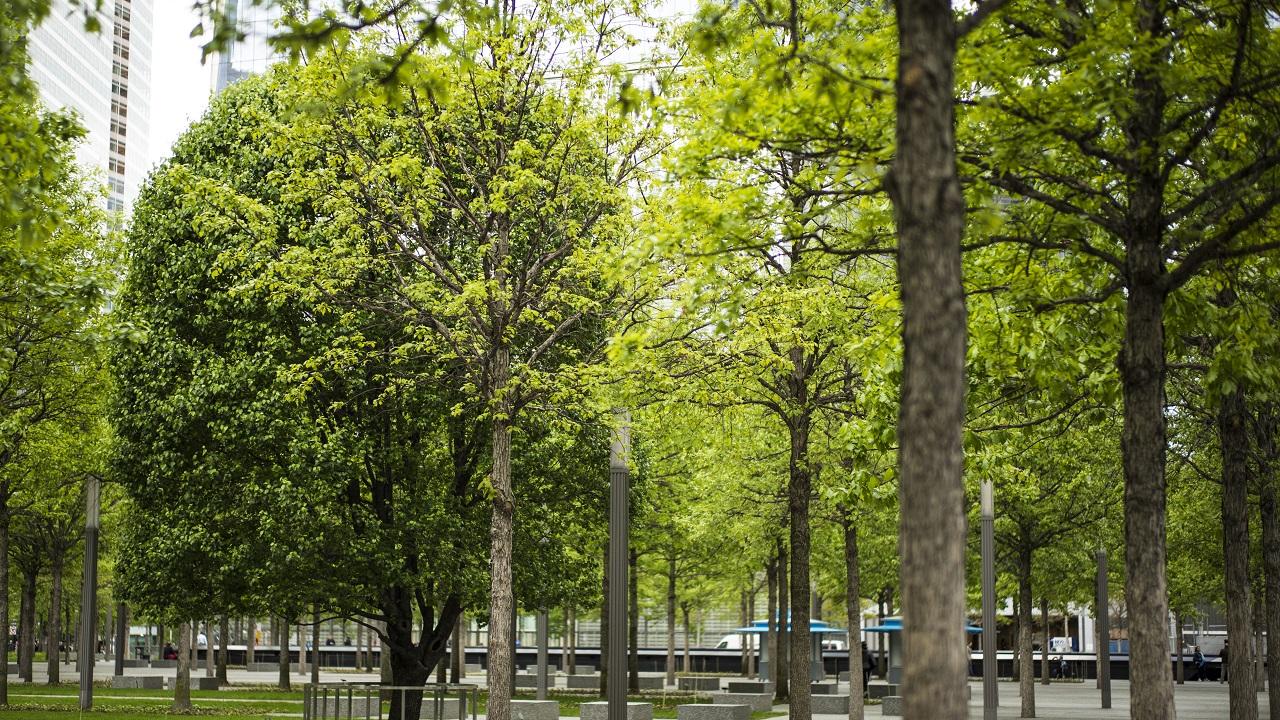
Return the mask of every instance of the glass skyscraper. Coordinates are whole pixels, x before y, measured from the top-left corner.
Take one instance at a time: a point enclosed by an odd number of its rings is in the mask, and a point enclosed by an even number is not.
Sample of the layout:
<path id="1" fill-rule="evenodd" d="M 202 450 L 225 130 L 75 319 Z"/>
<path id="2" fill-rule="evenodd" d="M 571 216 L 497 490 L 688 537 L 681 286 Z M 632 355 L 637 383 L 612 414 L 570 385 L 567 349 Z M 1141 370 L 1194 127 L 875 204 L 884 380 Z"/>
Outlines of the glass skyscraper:
<path id="1" fill-rule="evenodd" d="M 50 109 L 68 109 L 77 113 L 88 134 L 77 151 L 77 160 L 87 169 L 101 171 L 108 189 L 107 208 L 122 211 L 134 197 L 147 169 L 150 102 L 150 81 L 152 22 L 152 0 L 107 0 L 103 7 L 102 30 L 95 33 L 84 30 L 82 14 L 67 0 L 53 0 L 50 15 L 32 32 L 29 40 L 30 72 L 39 89 L 42 100 Z"/>
<path id="2" fill-rule="evenodd" d="M 250 0 L 223 0 L 227 12 L 244 36 L 242 40 L 233 43 L 223 52 L 216 54 L 213 66 L 213 89 L 216 94 L 232 83 L 247 76 L 264 71 L 271 64 L 281 58 L 271 50 L 267 40 L 274 30 L 275 23 L 281 16 L 279 8 L 256 5 Z"/>

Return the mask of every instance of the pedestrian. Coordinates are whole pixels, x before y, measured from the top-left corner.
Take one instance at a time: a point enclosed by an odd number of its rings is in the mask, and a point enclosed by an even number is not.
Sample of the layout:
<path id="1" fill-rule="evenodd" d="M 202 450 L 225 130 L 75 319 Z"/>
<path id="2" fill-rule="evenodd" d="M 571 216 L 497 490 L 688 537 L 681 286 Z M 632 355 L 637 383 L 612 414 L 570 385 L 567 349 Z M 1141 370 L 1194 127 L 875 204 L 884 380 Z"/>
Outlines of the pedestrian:
<path id="1" fill-rule="evenodd" d="M 1194 645 L 1193 660 L 1193 666 L 1195 673 L 1194 680 L 1199 681 L 1204 681 L 1205 659 L 1200 647 Z"/>
<path id="2" fill-rule="evenodd" d="M 862 660 L 862 668 L 864 696 L 867 696 L 869 692 L 868 688 L 869 680 L 872 670 L 876 664 L 874 659 L 870 653 L 865 642 L 861 642 Z"/>
<path id="3" fill-rule="evenodd" d="M 1229 682 L 1228 673 L 1229 645 L 1229 640 L 1224 640 L 1223 646 L 1219 653 L 1220 669 L 1220 684 Z"/>

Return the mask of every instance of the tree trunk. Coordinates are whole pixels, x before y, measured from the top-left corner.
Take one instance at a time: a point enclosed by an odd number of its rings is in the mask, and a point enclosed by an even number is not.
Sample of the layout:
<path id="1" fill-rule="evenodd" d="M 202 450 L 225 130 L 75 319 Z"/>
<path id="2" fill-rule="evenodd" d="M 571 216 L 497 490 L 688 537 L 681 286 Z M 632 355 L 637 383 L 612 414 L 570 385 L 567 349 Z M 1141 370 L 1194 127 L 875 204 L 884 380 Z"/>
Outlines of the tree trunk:
<path id="1" fill-rule="evenodd" d="M 849 664 L 849 720 L 861 720 L 864 716 L 864 704 L 862 700 L 865 690 L 863 681 L 861 645 L 861 612 L 859 559 L 857 527 L 853 517 L 846 513 L 843 518 L 846 578 L 845 591 L 846 619 L 848 632 Z"/>
<path id="2" fill-rule="evenodd" d="M 9 553 L 10 531 L 10 515 L 8 506 L 9 484 L 7 479 L 0 483 L 0 628 L 3 632 L 5 645 L 4 653 L 0 653 L 0 705 L 8 705 L 8 647 L 10 620 L 10 572 Z"/>
<path id="3" fill-rule="evenodd" d="M 313 686 L 318 685 L 320 681 L 320 663 L 321 641 L 320 643 L 321 632 L 320 619 L 318 611 L 313 608 L 312 627 L 312 643 L 311 661 L 309 666 L 311 682 Z"/>
<path id="4" fill-rule="evenodd" d="M 607 698 L 608 679 L 609 635 L 607 631 L 609 623 L 609 549 L 610 543 L 606 536 L 604 544 L 604 559 L 602 577 L 602 600 L 599 638 L 600 653 L 598 665 L 599 673 L 599 697 Z"/>
<path id="5" fill-rule="evenodd" d="M 746 636 L 744 644 L 747 648 L 746 665 L 747 671 L 746 675 L 748 679 L 755 677 L 756 671 L 756 644 L 759 637 L 755 634 L 750 634 Z M 756 592 L 754 586 L 754 572 L 751 579 L 753 584 L 748 596 L 748 621 L 747 625 L 750 626 L 754 621 L 756 609 Z"/>
<path id="6" fill-rule="evenodd" d="M 366 629 L 365 669 L 368 673 L 373 671 L 373 654 L 375 640 L 379 638 L 372 626 Z"/>
<path id="7" fill-rule="evenodd" d="M 744 634 L 742 638 L 740 650 L 740 666 L 743 677 L 750 678 L 750 673 L 747 661 L 749 650 L 749 645 L 747 641 L 748 636 Z M 740 592 L 739 603 L 739 627 L 747 627 L 750 622 L 747 606 L 747 591 L 744 590 Z"/>
<path id="8" fill-rule="evenodd" d="M 666 685 L 672 685 L 676 684 L 675 651 L 675 638 L 677 590 L 677 564 L 674 552 L 667 557 L 666 588 L 666 650 Z"/>
<path id="9" fill-rule="evenodd" d="M 898 429 L 901 583 L 904 652 L 905 720 L 960 720 L 966 717 L 967 647 L 962 629 L 965 619 L 964 561 L 966 522 L 964 499 L 962 434 L 965 418 L 966 305 L 961 276 L 961 245 L 965 208 L 956 168 L 954 136 L 953 85 L 956 27 L 950 0 L 896 0 L 899 54 L 896 88 L 896 152 L 887 186 L 894 206 L 898 240 L 898 274 L 901 290 L 904 355 Z"/>
<path id="10" fill-rule="evenodd" d="M 174 698 L 172 709 L 176 712 L 189 712 L 191 708 L 190 682 L 191 656 L 191 627 L 186 623 L 182 623 L 177 631 L 179 636 L 178 661 L 174 685 Z"/>
<path id="11" fill-rule="evenodd" d="M 1049 614 L 1049 604 L 1047 598 L 1042 596 L 1040 603 L 1042 627 L 1041 675 L 1041 683 L 1047 687 L 1050 683 L 1050 662 L 1049 653 L 1050 637 Z"/>
<path id="12" fill-rule="evenodd" d="M 248 633 L 246 639 L 246 671 L 250 665 L 256 663 L 257 627 L 257 623 L 256 618 L 250 617 L 248 620 Z"/>
<path id="13" fill-rule="evenodd" d="M 1178 628 L 1177 643 L 1175 650 L 1177 654 L 1176 671 L 1176 683 L 1180 685 L 1185 684 L 1185 655 L 1183 651 L 1183 633 L 1184 621 L 1182 615 L 1179 613 L 1175 615 L 1175 622 Z"/>
<path id="14" fill-rule="evenodd" d="M 1280 530 L 1276 515 L 1275 468 L 1271 468 L 1271 477 L 1265 477 L 1260 499 L 1262 534 L 1266 623 L 1266 643 L 1268 699 L 1270 720 L 1280 720 Z"/>
<path id="15" fill-rule="evenodd" d="M 1035 701 L 1035 684 L 1033 645 L 1031 569 L 1032 565 L 1032 553 L 1024 538 L 1020 538 L 1022 542 L 1018 552 L 1018 647 L 1019 687 L 1021 698 L 1020 718 L 1036 718 Z"/>
<path id="16" fill-rule="evenodd" d="M 48 677 L 48 685 L 54 685 L 60 683 L 60 670 L 59 659 L 61 638 L 62 634 L 61 619 L 63 572 L 63 559 L 59 557 L 51 557 L 51 567 L 52 583 L 48 629 L 49 644 L 46 649 Z"/>
<path id="17" fill-rule="evenodd" d="M 789 662 L 789 716 L 791 720 L 809 720 L 811 716 L 811 674 L 812 654 L 810 621 L 811 599 L 810 576 L 810 534 L 809 509 L 811 490 L 811 471 L 808 458 L 810 419 L 805 413 L 791 421 L 788 497 L 790 541 L 790 591 L 791 625 Z M 807 380 L 800 369 L 804 363 L 803 352 L 797 348 L 791 351 L 793 372 L 788 390 L 792 400 L 803 406 L 808 406 Z"/>
<path id="18" fill-rule="evenodd" d="M 228 659 L 228 647 L 230 640 L 230 635 L 229 618 L 225 615 L 220 617 L 219 628 L 220 632 L 219 645 L 219 649 L 217 657 L 216 677 L 220 687 L 228 685 L 228 673 L 227 669 Z"/>
<path id="19" fill-rule="evenodd" d="M 465 647 L 462 616 L 461 613 L 455 622 L 451 640 L 452 646 L 450 671 L 451 675 L 450 681 L 453 685 L 460 683 L 465 673 Z"/>
<path id="20" fill-rule="evenodd" d="M 18 657 L 20 678 L 29 683 L 33 681 L 33 666 L 35 639 L 35 610 L 38 574 L 34 572 L 30 573 L 24 573 L 22 593 L 20 600 L 19 631 L 19 648 Z"/>
<path id="21" fill-rule="evenodd" d="M 278 685 L 281 690 L 291 691 L 291 679 L 289 645 L 289 622 L 286 618 L 280 617 L 273 622 L 273 636 L 280 649 L 278 661 Z"/>
<path id="22" fill-rule="evenodd" d="M 778 569 L 779 605 L 778 654 L 774 675 L 776 702 L 789 702 L 790 658 L 790 636 L 793 625 L 789 608 L 789 578 L 787 553 L 783 543 L 780 539 L 776 546 Z"/>
<path id="23" fill-rule="evenodd" d="M 628 678 L 628 687 L 630 692 L 638 694 L 640 690 L 639 683 L 639 614 L 638 591 L 638 555 L 636 549 L 630 548 L 628 557 L 629 569 L 629 604 L 628 623 L 629 627 Z"/>
<path id="24" fill-rule="evenodd" d="M 776 669 L 778 665 L 778 631 L 779 627 L 778 606 L 778 587 L 777 560 L 775 556 L 771 556 L 766 566 L 767 598 L 767 609 L 768 623 L 765 644 L 769 665 L 766 679 L 776 680 Z"/>
<path id="25" fill-rule="evenodd" d="M 683 646 L 682 669 L 686 673 L 690 672 L 690 609 L 688 603 L 682 603 L 681 607 L 683 626 Z"/>
<path id="26" fill-rule="evenodd" d="M 510 371 L 510 349 L 500 341 L 494 347 L 490 370 L 493 384 L 491 400 L 495 417 L 492 423 L 492 466 L 490 480 L 493 495 L 490 534 L 490 569 L 491 573 L 490 616 L 496 618 L 509 618 L 514 611 L 511 558 L 515 507 L 511 481 L 511 426 L 513 411 L 507 394 Z M 511 720 L 512 678 L 513 661 L 512 652 L 512 630 L 507 622 L 491 622 L 488 647 L 489 675 L 487 714 L 490 720 Z M 502 248 L 498 248 L 498 258 L 505 256 Z"/>
<path id="27" fill-rule="evenodd" d="M 566 666 L 568 674 L 574 674 L 576 670 L 577 624 L 576 611 L 573 605 L 566 606 L 567 630 L 567 662 Z"/>
<path id="28" fill-rule="evenodd" d="M 1249 477 L 1248 458 L 1250 444 L 1246 421 L 1245 397 L 1243 391 L 1237 390 L 1222 397 L 1218 415 L 1218 425 L 1222 463 L 1222 509 L 1225 594 L 1227 617 L 1227 638 L 1235 642 L 1230 648 L 1228 659 L 1230 716 L 1232 720 L 1256 720 L 1258 712 L 1252 664 L 1251 601 L 1249 575 L 1248 483 Z"/>

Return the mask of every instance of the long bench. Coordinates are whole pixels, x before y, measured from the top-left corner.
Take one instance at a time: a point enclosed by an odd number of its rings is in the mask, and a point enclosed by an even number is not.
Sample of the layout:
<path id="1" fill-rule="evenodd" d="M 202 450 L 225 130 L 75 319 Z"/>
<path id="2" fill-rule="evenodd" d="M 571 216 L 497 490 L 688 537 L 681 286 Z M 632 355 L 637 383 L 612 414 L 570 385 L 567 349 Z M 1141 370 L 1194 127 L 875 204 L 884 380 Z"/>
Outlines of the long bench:
<path id="1" fill-rule="evenodd" d="M 559 720 L 559 702 L 550 700 L 511 700 L 511 720 Z"/>
<path id="2" fill-rule="evenodd" d="M 834 683 L 812 683 L 810 687 L 811 689 L 811 695 L 833 695 L 837 694 L 837 685 Z"/>
<path id="3" fill-rule="evenodd" d="M 771 694 L 775 692 L 774 682 L 757 681 L 729 681 L 727 684 L 727 691 L 731 693 L 754 694 Z"/>
<path id="4" fill-rule="evenodd" d="M 568 689 L 599 689 L 599 678 L 593 675 L 567 675 L 566 680 Z"/>
<path id="5" fill-rule="evenodd" d="M 596 701 L 595 702 L 583 703 L 579 706 L 580 712 L 580 720 L 608 720 L 608 701 Z M 626 720 L 653 720 L 653 703 L 646 703 L 628 702 L 626 709 Z"/>
<path id="6" fill-rule="evenodd" d="M 149 689 L 160 690 L 164 689 L 165 680 L 164 676 L 137 676 L 121 675 L 112 677 L 112 688 L 117 689 Z"/>
<path id="7" fill-rule="evenodd" d="M 201 676 L 192 675 L 190 678 L 190 689 L 195 690 L 218 690 L 220 686 L 219 680 L 215 677 Z M 177 678 L 168 675 L 165 679 L 165 686 L 168 688 L 173 688 Z"/>
<path id="8" fill-rule="evenodd" d="M 766 712 L 772 709 L 773 701 L 772 695 L 756 693 L 723 693 L 710 696 L 715 705 L 726 705 L 745 704 L 752 708 L 752 712 Z"/>
<path id="9" fill-rule="evenodd" d="M 743 704 L 711 704 L 700 703 L 677 705 L 677 720 L 750 720 L 752 712 L 751 706 Z"/>
<path id="10" fill-rule="evenodd" d="M 719 691 L 721 680 L 719 677 L 679 677 L 677 680 L 678 689 L 688 691 Z"/>

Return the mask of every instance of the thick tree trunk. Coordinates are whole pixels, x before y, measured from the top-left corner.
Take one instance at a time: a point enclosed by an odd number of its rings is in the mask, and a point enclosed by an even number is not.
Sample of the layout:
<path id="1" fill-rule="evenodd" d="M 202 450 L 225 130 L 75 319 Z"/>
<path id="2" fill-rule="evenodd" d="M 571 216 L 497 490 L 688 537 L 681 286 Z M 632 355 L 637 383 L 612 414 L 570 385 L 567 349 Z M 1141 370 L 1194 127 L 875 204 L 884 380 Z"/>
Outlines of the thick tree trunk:
<path id="1" fill-rule="evenodd" d="M 415 639 L 415 614 L 413 605 L 414 591 L 404 586 L 393 586 L 385 591 L 382 612 L 388 619 L 385 625 L 386 637 L 382 638 L 382 656 L 384 660 L 384 673 L 389 674 L 388 681 L 397 686 L 420 687 L 425 685 L 444 660 L 448 651 L 448 641 L 461 610 L 461 599 L 456 595 L 450 595 L 445 600 L 437 618 L 430 614 L 421 620 L 421 636 Z M 391 699 L 391 717 L 419 717 L 422 705 L 422 692 L 394 693 Z M 490 630 L 496 625 L 505 625 L 511 638 L 511 622 L 490 622 Z M 504 677 L 511 684 L 511 677 L 508 671 Z M 490 683 L 493 678 L 493 669 L 490 665 Z M 318 669 L 319 662 L 313 662 L 313 666 Z M 317 657 L 319 644 L 315 642 Z"/>
<path id="2" fill-rule="evenodd" d="M 768 627 L 765 641 L 766 652 L 769 664 L 767 679 L 775 679 L 778 662 L 778 631 L 779 627 L 778 606 L 778 582 L 776 557 L 771 557 L 766 566 Z"/>
<path id="3" fill-rule="evenodd" d="M 676 607 L 677 597 L 676 593 L 677 569 L 677 562 L 674 552 L 667 557 L 666 588 L 666 643 L 667 647 L 666 662 L 666 685 L 674 685 L 676 681 L 675 658 L 675 641 Z"/>
<path id="4" fill-rule="evenodd" d="M 224 614 L 220 619 L 219 626 L 220 633 L 219 644 L 216 667 L 216 676 L 220 687 L 228 685 L 228 673 L 227 669 L 228 659 L 228 647 L 230 639 L 230 635 L 229 618 Z"/>
<path id="5" fill-rule="evenodd" d="M 1280 526 L 1277 521 L 1275 480 L 1273 467 L 1271 477 L 1265 478 L 1260 498 L 1262 534 L 1266 627 L 1267 684 L 1270 720 L 1280 720 Z"/>
<path id="6" fill-rule="evenodd" d="M 19 673 L 20 678 L 29 683 L 33 681 L 33 673 L 35 637 L 35 610 L 38 574 L 34 572 L 28 573 L 24 572 L 23 585 L 20 601 L 19 626 L 19 649 L 18 653 Z"/>
<path id="7" fill-rule="evenodd" d="M 811 716 L 811 638 L 810 538 L 809 507 L 812 488 L 808 454 L 810 418 L 804 414 L 791 420 L 788 498 L 790 539 L 790 590 L 791 624 L 789 670 L 789 717 L 793 720 L 809 720 Z M 791 352 L 793 372 L 788 389 L 792 400 L 804 406 L 808 405 L 807 382 L 801 369 L 805 359 L 801 350 L 794 348 Z"/>
<path id="8" fill-rule="evenodd" d="M 1031 570 L 1032 564 L 1032 553 L 1023 538 L 1022 546 L 1018 550 L 1018 651 L 1019 687 L 1021 699 L 1020 717 L 1029 718 L 1036 718 L 1035 699 L 1035 680 L 1033 651 L 1032 604 Z"/>
<path id="9" fill-rule="evenodd" d="M 1222 509 L 1225 594 L 1227 614 L 1227 635 L 1231 643 L 1228 659 L 1230 716 L 1232 720 L 1256 720 L 1258 712 L 1251 648 L 1251 620 L 1252 616 L 1249 578 L 1248 481 L 1249 477 L 1248 456 L 1250 445 L 1247 427 L 1244 391 L 1236 390 L 1222 398 L 1218 414 L 1218 425 L 1222 462 Z"/>
<path id="10" fill-rule="evenodd" d="M 776 702 L 789 702 L 790 658 L 790 635 L 793 624 L 789 607 L 789 578 L 787 553 L 783 543 L 779 540 L 776 547 L 778 570 L 779 602 L 779 622 L 777 646 L 778 654 L 774 675 Z"/>
<path id="11" fill-rule="evenodd" d="M 511 558 L 515 508 L 511 480 L 511 408 L 508 401 L 500 400 L 496 407 L 492 430 L 492 465 L 490 481 L 493 495 L 490 534 L 490 570 L 491 574 L 490 605 L 491 618 L 510 618 L 514 610 Z M 495 622 L 490 625 L 488 650 L 489 672 L 489 691 L 487 711 L 489 720 L 511 720 L 512 678 L 512 629 L 507 622 Z M 510 350 L 500 343 L 495 347 L 491 370 L 494 380 L 494 396 L 501 399 L 508 389 Z"/>
<path id="12" fill-rule="evenodd" d="M 965 209 L 955 161 L 953 69 L 957 32 L 950 0 L 896 0 L 899 43 L 896 150 L 888 186 L 894 206 L 898 238 L 898 275 L 901 289 L 904 359 L 898 430 L 901 580 L 904 654 L 904 717 L 908 720 L 960 720 L 968 715 L 965 691 L 967 672 L 964 569 L 965 531 L 962 434 L 965 417 L 966 306 L 961 277 L 961 245 Z"/>
<path id="13" fill-rule="evenodd" d="M 639 683 L 639 614 L 638 591 L 638 555 L 636 549 L 630 548 L 628 557 L 629 577 L 629 589 L 628 636 L 629 640 L 628 663 L 628 687 L 630 692 L 638 694 L 640 690 Z"/>
<path id="14" fill-rule="evenodd" d="M 63 560 L 59 557 L 52 557 L 51 562 L 51 579 L 52 583 L 48 629 L 49 642 L 46 649 L 48 677 L 48 685 L 54 685 L 60 683 L 60 667 L 59 663 L 60 645 L 62 633 L 61 622 L 62 593 L 63 585 Z"/>
<path id="15" fill-rule="evenodd" d="M 848 632 L 849 664 L 849 720 L 862 720 L 864 716 L 864 704 L 862 700 L 865 691 L 863 682 L 861 644 L 861 612 L 859 558 L 857 528 L 854 518 L 846 514 L 843 519 L 846 579 L 845 590 L 846 619 Z"/>
<path id="16" fill-rule="evenodd" d="M 190 682 L 191 658 L 191 629 L 186 622 L 179 626 L 178 633 L 179 637 L 178 660 L 174 685 L 174 698 L 172 709 L 176 712 L 187 712 L 191 710 Z"/>
<path id="17" fill-rule="evenodd" d="M 291 689 L 291 678 L 289 644 L 289 621 L 285 618 L 281 617 L 275 619 L 273 626 L 273 636 L 280 650 L 278 660 L 278 685 L 281 690 L 287 691 Z"/>
<path id="18" fill-rule="evenodd" d="M 1046 686 L 1050 684 L 1050 659 L 1049 654 L 1050 636 L 1049 613 L 1049 604 L 1046 597 L 1042 597 L 1040 603 L 1042 630 L 1041 671 L 1041 683 Z"/>

